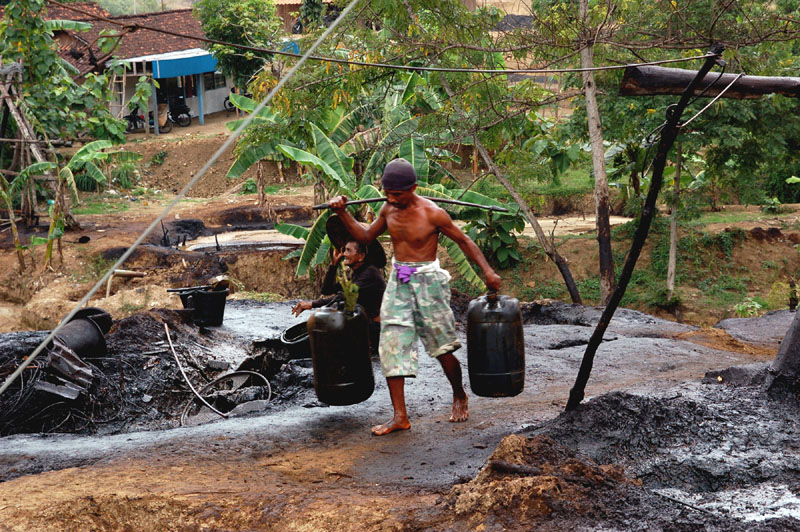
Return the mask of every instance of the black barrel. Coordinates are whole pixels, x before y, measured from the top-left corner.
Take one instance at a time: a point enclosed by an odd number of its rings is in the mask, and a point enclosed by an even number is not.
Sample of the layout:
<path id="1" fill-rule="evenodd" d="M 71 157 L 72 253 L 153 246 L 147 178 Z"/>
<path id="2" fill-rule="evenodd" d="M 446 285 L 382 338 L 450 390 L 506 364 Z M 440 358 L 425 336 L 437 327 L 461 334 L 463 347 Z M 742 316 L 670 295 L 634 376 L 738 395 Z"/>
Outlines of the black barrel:
<path id="1" fill-rule="evenodd" d="M 230 289 L 226 288 L 222 290 L 197 290 L 189 293 L 186 297 L 187 301 L 184 301 L 184 306 L 189 305 L 193 310 L 192 320 L 198 325 L 209 327 L 222 325 L 227 297 Z M 181 297 L 183 300 L 183 293 Z"/>
<path id="2" fill-rule="evenodd" d="M 467 314 L 467 331 L 468 369 L 471 389 L 477 395 L 487 397 L 508 397 L 518 395 L 524 389 L 525 362 L 523 329 L 519 301 L 515 298 L 490 294 L 478 298 L 470 302 Z"/>
<path id="3" fill-rule="evenodd" d="M 105 340 L 103 331 L 99 325 L 92 320 L 87 318 L 74 318 L 63 326 L 56 336 L 80 358 L 93 358 L 104 357 L 107 353 L 107 345 Z"/>
<path id="4" fill-rule="evenodd" d="M 369 325 L 367 316 L 362 307 L 357 305 L 354 312 L 341 311 L 324 307 L 313 312 L 307 322 L 307 328 L 310 338 L 315 390 L 318 400 L 331 405 L 349 405 L 361 402 L 370 397 L 374 390 L 374 378 L 369 350 Z"/>

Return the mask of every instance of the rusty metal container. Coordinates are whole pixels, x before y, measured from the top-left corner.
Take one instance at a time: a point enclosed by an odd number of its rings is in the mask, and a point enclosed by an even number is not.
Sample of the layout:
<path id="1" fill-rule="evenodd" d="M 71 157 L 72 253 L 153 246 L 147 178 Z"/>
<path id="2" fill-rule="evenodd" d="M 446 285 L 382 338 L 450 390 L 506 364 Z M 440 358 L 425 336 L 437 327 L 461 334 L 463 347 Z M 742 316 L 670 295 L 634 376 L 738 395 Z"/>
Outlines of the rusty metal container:
<path id="1" fill-rule="evenodd" d="M 374 390 L 374 378 L 369 348 L 369 321 L 362 307 L 357 305 L 354 312 L 340 311 L 335 309 L 323 307 L 312 312 L 307 322 L 307 328 L 310 340 L 315 390 L 318 400 L 331 405 L 349 405 L 361 402 L 370 397 Z"/>
<path id="2" fill-rule="evenodd" d="M 487 397 L 508 397 L 518 395 L 524 388 L 525 365 L 524 338 L 519 302 L 516 298 L 489 293 L 470 302 L 467 313 L 467 330 L 468 370 L 471 389 L 477 395 Z"/>

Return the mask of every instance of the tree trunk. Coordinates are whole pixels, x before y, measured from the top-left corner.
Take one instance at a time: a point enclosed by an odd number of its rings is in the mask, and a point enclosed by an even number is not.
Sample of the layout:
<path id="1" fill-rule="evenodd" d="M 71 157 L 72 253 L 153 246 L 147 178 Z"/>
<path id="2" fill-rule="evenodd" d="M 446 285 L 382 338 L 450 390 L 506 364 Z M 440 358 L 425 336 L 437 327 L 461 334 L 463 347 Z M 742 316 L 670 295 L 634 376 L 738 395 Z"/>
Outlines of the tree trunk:
<path id="1" fill-rule="evenodd" d="M 678 103 L 670 107 L 672 112 L 668 113 L 666 123 L 662 130 L 656 154 L 653 161 L 652 177 L 649 191 L 642 210 L 641 220 L 637 228 L 627 257 L 620 274 L 619 283 L 602 314 L 598 323 L 587 345 L 575 383 L 569 394 L 566 411 L 571 411 L 577 408 L 583 399 L 585 390 L 593 365 L 594 357 L 612 317 L 624 294 L 631 277 L 637 261 L 646 240 L 655 211 L 656 203 L 663 179 L 663 174 L 668 154 L 678 134 L 678 124 L 693 92 L 699 82 L 710 70 L 725 48 L 720 45 L 714 45 L 711 50 L 712 55 L 707 58 L 698 74 L 685 90 Z"/>
<path id="2" fill-rule="evenodd" d="M 592 71 L 583 71 L 583 85 L 586 107 L 595 183 L 594 194 L 596 213 L 597 238 L 599 249 L 599 263 L 601 294 L 601 304 L 606 306 L 615 288 L 615 275 L 611 244 L 609 213 L 609 194 L 605 162 L 605 150 L 603 143 L 602 129 L 596 95 L 596 87 Z M 593 68 L 593 43 L 588 40 L 580 51 L 582 68 Z M 582 23 L 586 25 L 588 0 L 580 0 L 579 13 Z"/>
<path id="3" fill-rule="evenodd" d="M 682 154 L 682 150 L 681 141 L 676 142 L 676 170 L 674 179 L 673 198 L 670 226 L 670 238 L 667 279 L 667 303 L 672 301 L 674 294 L 676 268 L 677 246 L 677 218 L 679 198 L 679 191 L 681 174 Z"/>
<path id="4" fill-rule="evenodd" d="M 537 219 L 527 204 L 495 164 L 488 152 L 475 135 L 474 138 L 475 146 L 488 168 L 507 190 L 531 225 L 546 254 L 553 260 L 562 276 L 573 303 L 583 304 L 575 282 L 568 267 L 566 260 L 558 253 L 552 241 L 548 240 Z M 443 73 L 440 77 L 443 87 L 451 99 L 454 108 L 462 118 L 466 118 L 466 114 L 460 105 L 453 97 L 453 92 Z"/>

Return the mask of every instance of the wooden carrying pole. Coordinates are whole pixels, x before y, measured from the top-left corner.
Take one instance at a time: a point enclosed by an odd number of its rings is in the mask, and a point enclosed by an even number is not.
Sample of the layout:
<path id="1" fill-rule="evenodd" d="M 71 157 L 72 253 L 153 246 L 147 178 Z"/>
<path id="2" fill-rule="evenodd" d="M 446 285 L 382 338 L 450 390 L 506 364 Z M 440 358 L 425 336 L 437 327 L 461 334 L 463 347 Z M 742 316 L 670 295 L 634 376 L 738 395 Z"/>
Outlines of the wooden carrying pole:
<path id="1" fill-rule="evenodd" d="M 703 92 L 704 96 L 713 97 L 719 95 L 727 86 L 733 82 L 732 86 L 724 93 L 723 97 L 737 99 L 757 99 L 768 94 L 781 94 L 788 97 L 800 97 L 800 78 L 792 77 L 744 76 L 735 81 L 737 74 L 724 74 L 708 73 L 693 90 L 693 96 Z M 681 95 L 697 74 L 697 71 L 653 66 L 626 67 L 620 88 L 620 96 L 642 96 L 668 94 L 673 95 Z"/>
<path id="2" fill-rule="evenodd" d="M 489 206 L 455 200 L 444 198 L 438 198 L 423 196 L 419 196 L 438 203 L 443 203 L 478 208 L 496 212 L 510 212 L 507 208 L 496 206 Z M 356 205 L 370 203 L 387 201 L 387 197 L 380 197 L 376 198 L 372 198 L 348 201 L 344 205 Z M 329 209 L 329 204 L 327 203 L 312 206 L 313 210 Z"/>

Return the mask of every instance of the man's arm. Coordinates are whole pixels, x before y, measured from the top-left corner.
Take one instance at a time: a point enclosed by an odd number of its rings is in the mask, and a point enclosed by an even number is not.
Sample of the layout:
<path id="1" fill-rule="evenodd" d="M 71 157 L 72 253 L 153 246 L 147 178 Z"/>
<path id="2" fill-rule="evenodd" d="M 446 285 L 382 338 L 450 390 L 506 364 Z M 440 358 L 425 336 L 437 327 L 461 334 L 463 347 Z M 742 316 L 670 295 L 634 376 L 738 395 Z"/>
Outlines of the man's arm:
<path id="1" fill-rule="evenodd" d="M 329 206 L 340 218 L 348 231 L 355 240 L 364 244 L 368 244 L 373 241 L 386 230 L 387 226 L 383 214 L 385 206 L 381 210 L 376 220 L 369 227 L 365 227 L 353 218 L 347 210 L 346 206 L 347 196 L 338 196 L 329 201 Z"/>
<path id="2" fill-rule="evenodd" d="M 482 270 L 486 278 L 486 284 L 489 289 L 495 291 L 499 291 L 501 287 L 501 279 L 489 264 L 485 257 L 476 244 L 460 229 L 455 225 L 446 211 L 437 207 L 435 210 L 434 220 L 440 232 L 455 242 L 465 254 L 470 259 L 477 264 Z"/>

